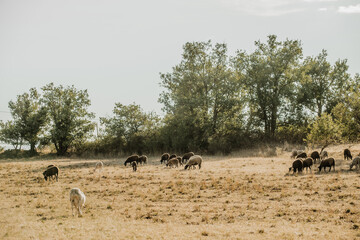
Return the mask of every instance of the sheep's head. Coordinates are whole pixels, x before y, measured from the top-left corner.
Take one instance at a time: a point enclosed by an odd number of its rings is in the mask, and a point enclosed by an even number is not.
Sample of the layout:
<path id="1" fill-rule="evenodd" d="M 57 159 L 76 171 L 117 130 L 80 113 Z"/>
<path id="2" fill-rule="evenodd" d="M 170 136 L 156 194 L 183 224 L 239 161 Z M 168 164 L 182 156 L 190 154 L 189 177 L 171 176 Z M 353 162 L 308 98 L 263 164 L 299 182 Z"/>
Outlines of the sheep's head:
<path id="1" fill-rule="evenodd" d="M 46 172 L 43 172 L 44 177 L 45 181 L 47 181 L 47 177 Z"/>

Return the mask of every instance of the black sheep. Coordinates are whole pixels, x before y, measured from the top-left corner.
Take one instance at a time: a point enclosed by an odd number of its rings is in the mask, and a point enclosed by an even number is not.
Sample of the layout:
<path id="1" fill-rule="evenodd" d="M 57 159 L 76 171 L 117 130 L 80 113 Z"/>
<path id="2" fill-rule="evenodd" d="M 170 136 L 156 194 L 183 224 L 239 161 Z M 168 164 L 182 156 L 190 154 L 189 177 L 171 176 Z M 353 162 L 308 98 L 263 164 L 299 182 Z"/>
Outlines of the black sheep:
<path id="1" fill-rule="evenodd" d="M 164 161 L 164 163 L 168 161 L 170 158 L 170 154 L 168 153 L 164 153 L 161 157 L 161 161 L 160 159 L 161 165 Z"/>
<path id="2" fill-rule="evenodd" d="M 195 155 L 193 152 L 189 152 L 185 154 L 184 154 L 181 161 L 182 163 L 186 163 L 190 158 L 191 157 Z"/>
<path id="3" fill-rule="evenodd" d="M 303 153 L 298 154 L 296 158 L 296 159 L 301 158 L 307 158 L 307 155 L 304 151 Z"/>
<path id="4" fill-rule="evenodd" d="M 134 172 L 137 171 L 137 162 L 136 161 L 132 161 L 131 164 L 132 167 Z"/>
<path id="5" fill-rule="evenodd" d="M 176 154 L 172 154 L 171 156 L 170 154 L 169 160 L 173 158 L 177 158 L 177 155 Z"/>
<path id="6" fill-rule="evenodd" d="M 314 163 L 315 165 L 317 158 L 320 162 L 320 155 L 318 151 L 315 151 L 311 153 L 311 157 L 314 161 Z"/>
<path id="7" fill-rule="evenodd" d="M 58 175 L 59 171 L 58 167 L 55 166 L 48 168 L 43 172 L 43 175 L 46 182 L 48 178 L 49 178 L 49 182 L 51 178 L 50 177 L 55 176 L 57 182 L 58 180 Z"/>
<path id="8" fill-rule="evenodd" d="M 131 163 L 135 161 L 136 162 L 140 161 L 139 160 L 139 156 L 137 155 L 132 155 L 128 157 L 124 163 L 125 167 L 127 164 L 127 163 Z"/>
<path id="9" fill-rule="evenodd" d="M 144 164 L 148 163 L 147 162 L 148 157 L 145 155 L 143 155 L 139 157 L 139 163 Z"/>
<path id="10" fill-rule="evenodd" d="M 306 158 L 303 162 L 303 167 L 305 170 L 305 167 L 307 172 L 308 168 L 309 168 L 311 172 L 311 167 L 313 164 L 313 158 L 309 157 L 311 158 Z"/>
<path id="11" fill-rule="evenodd" d="M 351 153 L 349 149 L 345 149 L 344 152 L 344 160 L 350 160 L 348 159 L 352 160 L 352 156 Z"/>
<path id="12" fill-rule="evenodd" d="M 329 170 L 330 173 L 332 165 L 335 172 L 335 162 L 334 158 L 327 158 L 329 159 L 322 160 L 319 167 L 317 168 L 319 168 L 319 172 L 321 172 L 321 169 L 324 168 L 324 172 L 326 172 L 326 167 L 327 167 L 331 168 Z"/>
<path id="13" fill-rule="evenodd" d="M 289 173 L 292 169 L 295 174 L 297 172 L 295 171 L 302 172 L 303 168 L 303 161 L 300 159 L 298 159 L 294 161 L 292 165 L 293 166 L 289 168 Z"/>

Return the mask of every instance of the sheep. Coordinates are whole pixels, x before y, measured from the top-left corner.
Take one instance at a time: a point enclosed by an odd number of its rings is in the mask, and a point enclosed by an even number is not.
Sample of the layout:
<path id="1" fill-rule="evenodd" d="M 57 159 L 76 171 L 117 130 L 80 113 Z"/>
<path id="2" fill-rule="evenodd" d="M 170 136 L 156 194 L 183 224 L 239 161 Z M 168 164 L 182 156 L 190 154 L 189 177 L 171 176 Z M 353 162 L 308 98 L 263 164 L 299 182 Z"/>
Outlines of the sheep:
<path id="1" fill-rule="evenodd" d="M 307 158 L 307 154 L 304 152 L 301 153 L 296 156 L 296 159 L 301 158 Z"/>
<path id="2" fill-rule="evenodd" d="M 169 160 L 173 158 L 177 158 L 177 155 L 176 154 L 172 154 L 171 156 L 170 154 Z"/>
<path id="3" fill-rule="evenodd" d="M 161 157 L 161 161 L 160 159 L 161 165 L 164 161 L 164 163 L 168 161 L 170 158 L 170 154 L 168 153 L 164 153 Z"/>
<path id="4" fill-rule="evenodd" d="M 58 167 L 54 166 L 47 168 L 43 173 L 43 175 L 46 182 L 48 177 L 49 178 L 49 182 L 51 178 L 49 177 L 55 176 L 57 182 L 58 180 L 58 175 L 59 171 Z"/>
<path id="5" fill-rule="evenodd" d="M 179 163 L 179 160 L 177 158 L 174 158 L 170 159 L 166 165 L 168 167 L 172 168 L 173 166 L 178 167 Z"/>
<path id="6" fill-rule="evenodd" d="M 344 160 L 350 160 L 348 159 L 352 160 L 352 156 L 351 153 L 349 149 L 345 149 L 344 152 Z"/>
<path id="7" fill-rule="evenodd" d="M 56 165 L 51 164 L 47 166 L 47 169 L 55 166 Z M 51 176 L 52 179 L 56 178 L 55 177 L 55 175 Z"/>
<path id="8" fill-rule="evenodd" d="M 78 213 L 78 216 L 82 217 L 82 213 L 81 208 L 85 206 L 86 197 L 84 193 L 78 188 L 72 188 L 70 192 L 70 199 L 72 211 L 72 215 L 75 216 L 74 211 L 74 206 Z"/>
<path id="9" fill-rule="evenodd" d="M 311 172 L 311 167 L 313 164 L 313 158 L 309 157 L 311 158 L 306 158 L 303 162 L 303 167 L 305 170 L 305 167 L 307 172 L 308 168 L 309 168 Z"/>
<path id="10" fill-rule="evenodd" d="M 318 151 L 314 151 L 311 153 L 311 157 L 314 161 L 314 163 L 315 165 L 317 158 L 320 162 L 320 156 Z"/>
<path id="11" fill-rule="evenodd" d="M 202 159 L 202 157 L 198 155 L 195 155 L 191 157 L 190 158 L 187 164 L 186 164 L 184 169 L 186 170 L 188 167 L 189 169 L 193 166 L 195 167 L 197 164 L 199 167 L 199 169 L 201 169 Z"/>
<path id="12" fill-rule="evenodd" d="M 189 152 L 185 154 L 184 154 L 181 161 L 183 163 L 187 162 L 189 159 L 191 157 L 195 155 L 193 152 Z"/>
<path id="13" fill-rule="evenodd" d="M 350 171 L 355 164 L 356 168 L 357 169 L 358 169 L 360 165 L 360 157 L 358 156 L 353 159 L 351 164 L 350 165 Z"/>
<path id="14" fill-rule="evenodd" d="M 148 159 L 149 158 L 145 155 L 143 155 L 139 157 L 139 163 L 144 164 L 146 164 Z"/>
<path id="15" fill-rule="evenodd" d="M 183 166 L 183 162 L 181 157 L 177 157 L 177 158 L 179 162 L 180 166 Z"/>
<path id="16" fill-rule="evenodd" d="M 289 173 L 292 169 L 294 174 L 295 173 L 297 172 L 295 171 L 302 172 L 303 168 L 303 161 L 301 159 L 297 159 L 293 162 L 292 167 L 289 168 Z"/>
<path id="17" fill-rule="evenodd" d="M 327 151 L 322 151 L 320 154 L 320 160 L 322 160 L 328 157 L 328 155 Z"/>
<path id="18" fill-rule="evenodd" d="M 95 174 L 96 170 L 100 170 L 98 171 L 101 172 L 103 168 L 103 164 L 104 165 L 102 161 L 98 161 L 95 166 L 94 171 Z"/>
<path id="19" fill-rule="evenodd" d="M 124 163 L 124 167 L 125 165 L 126 167 L 127 163 L 131 163 L 135 161 L 137 162 L 139 160 L 139 156 L 137 155 L 132 155 L 128 157 Z"/>
<path id="20" fill-rule="evenodd" d="M 319 167 L 317 168 L 319 168 L 319 172 L 321 172 L 321 169 L 324 168 L 324 172 L 326 172 L 326 167 L 327 167 L 331 168 L 329 170 L 330 173 L 332 165 L 335 172 L 335 162 L 334 158 L 327 158 L 329 159 L 322 160 Z"/>
<path id="21" fill-rule="evenodd" d="M 132 167 L 134 172 L 138 171 L 137 170 L 137 163 L 138 162 L 134 161 L 132 163 L 131 161 L 131 165 Z"/>
<path id="22" fill-rule="evenodd" d="M 293 150 L 291 154 L 291 158 L 295 158 L 298 154 L 297 150 Z"/>

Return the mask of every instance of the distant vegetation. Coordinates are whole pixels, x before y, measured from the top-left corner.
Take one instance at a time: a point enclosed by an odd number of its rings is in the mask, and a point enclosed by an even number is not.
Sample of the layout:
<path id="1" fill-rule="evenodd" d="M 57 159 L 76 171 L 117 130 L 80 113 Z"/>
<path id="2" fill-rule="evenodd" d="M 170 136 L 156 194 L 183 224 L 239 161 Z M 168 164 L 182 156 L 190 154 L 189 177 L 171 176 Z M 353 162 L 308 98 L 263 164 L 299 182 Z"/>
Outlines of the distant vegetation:
<path id="1" fill-rule="evenodd" d="M 332 65 L 328 62 L 326 49 L 316 56 L 303 57 L 301 42 L 297 40 L 278 41 L 276 36 L 270 35 L 265 43 L 256 40 L 254 52 L 250 53 L 240 50 L 233 56 L 228 55 L 227 45 L 218 43 L 214 45 L 210 42 L 189 42 L 184 45 L 181 63 L 173 67 L 172 72 L 160 74 L 161 84 L 164 90 L 159 97 L 165 115 L 162 119 L 153 112 L 145 113 L 138 104 L 123 105 L 115 102 L 112 118 L 101 118 L 97 136 L 93 135 L 95 124 L 93 120 L 95 115 L 88 110 L 90 102 L 87 90 L 78 90 L 74 87 L 55 86 L 51 83 L 38 90 L 33 88 L 27 93 L 17 96 L 16 101 L 10 101 L 9 106 L 13 120 L 0 123 L 0 140 L 13 146 L 15 151 L 25 144 L 30 145 L 30 154 L 37 154 L 36 147 L 52 146 L 59 156 L 72 152 L 79 154 L 115 156 L 134 153 L 151 153 L 167 151 L 187 152 L 194 151 L 211 154 L 226 153 L 259 143 L 274 143 L 327 144 L 344 141 L 349 142 L 358 141 L 360 136 L 360 118 L 359 73 L 352 77 L 348 72 L 347 60 L 338 60 Z"/>

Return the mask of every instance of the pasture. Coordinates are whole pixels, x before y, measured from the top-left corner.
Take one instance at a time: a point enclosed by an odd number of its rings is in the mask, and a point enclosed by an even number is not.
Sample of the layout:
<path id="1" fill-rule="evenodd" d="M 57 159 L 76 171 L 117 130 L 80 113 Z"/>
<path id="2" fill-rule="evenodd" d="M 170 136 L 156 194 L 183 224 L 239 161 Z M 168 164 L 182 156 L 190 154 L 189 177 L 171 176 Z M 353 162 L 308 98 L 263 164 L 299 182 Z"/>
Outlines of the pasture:
<path id="1" fill-rule="evenodd" d="M 336 172 L 318 174 L 315 165 L 312 172 L 301 174 L 288 174 L 288 170 L 291 165 L 290 153 L 285 152 L 275 157 L 211 157 L 203 156 L 204 161 L 201 169 L 184 171 L 183 167 L 169 169 L 159 163 L 160 157 L 150 157 L 148 165 L 138 167 L 137 172 L 133 172 L 131 167 L 122 166 L 125 159 L 113 160 L 100 159 L 105 163 L 101 173 L 92 174 L 97 160 L 71 159 L 16 161 L 0 161 L 0 239 L 351 239 L 360 238 L 360 171 L 348 171 L 349 163 L 343 160 L 341 149 L 327 150 L 336 160 Z M 70 188 L 79 187 L 86 195 L 86 202 L 82 217 L 72 217 L 69 196 Z M 45 182 L 41 174 L 48 164 L 55 164 L 60 168 L 59 181 Z"/>

